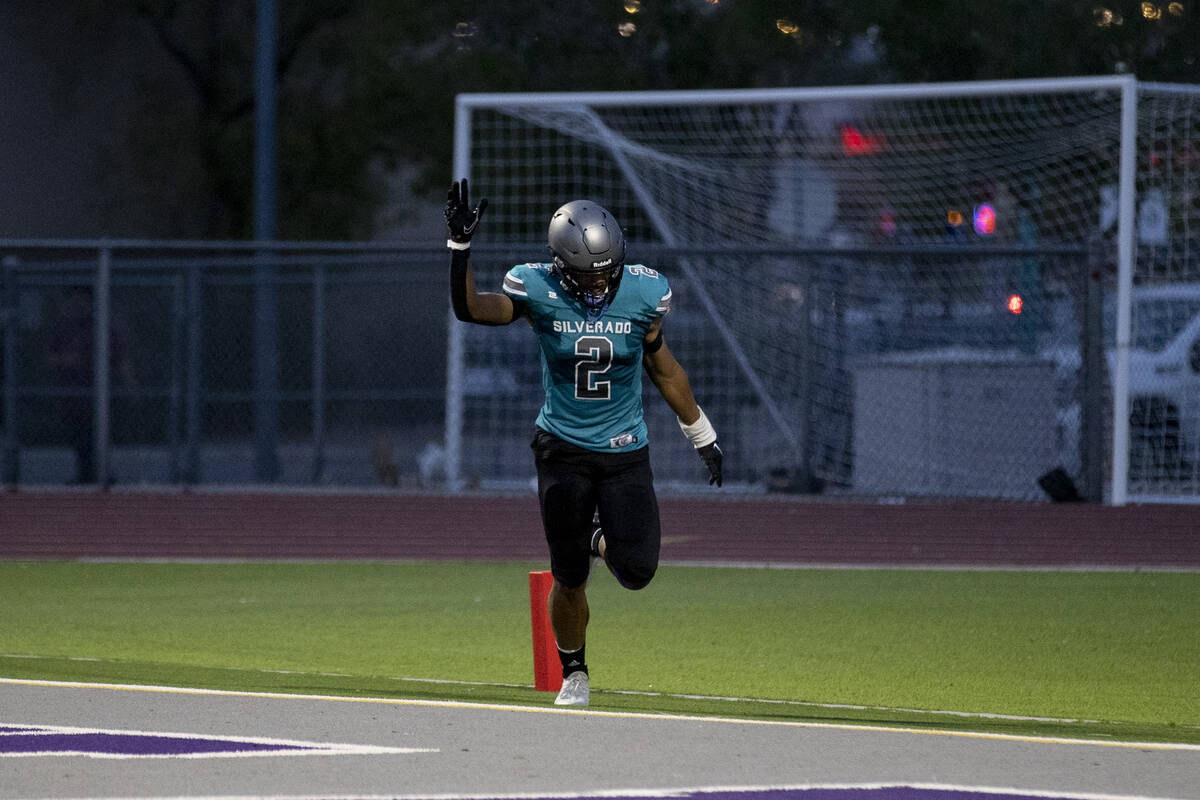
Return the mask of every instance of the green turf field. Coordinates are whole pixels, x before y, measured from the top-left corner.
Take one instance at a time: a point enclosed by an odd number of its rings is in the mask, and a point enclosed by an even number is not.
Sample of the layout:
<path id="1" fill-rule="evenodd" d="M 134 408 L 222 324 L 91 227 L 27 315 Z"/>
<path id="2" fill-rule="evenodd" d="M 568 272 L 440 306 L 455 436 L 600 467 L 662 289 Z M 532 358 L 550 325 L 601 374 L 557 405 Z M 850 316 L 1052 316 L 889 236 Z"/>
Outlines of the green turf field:
<path id="1" fill-rule="evenodd" d="M 1200 575 L 1192 573 L 994 572 L 898 570 L 774 570 L 665 567 L 647 590 L 628 593 L 603 571 L 593 579 L 588 650 L 595 708 L 812 720 L 899 723 L 989 731 L 1200 742 Z M 527 572 L 542 565 L 335 563 L 38 563 L 0 562 L 0 677 L 90 681 L 547 704 L 553 696 L 533 691 Z"/>

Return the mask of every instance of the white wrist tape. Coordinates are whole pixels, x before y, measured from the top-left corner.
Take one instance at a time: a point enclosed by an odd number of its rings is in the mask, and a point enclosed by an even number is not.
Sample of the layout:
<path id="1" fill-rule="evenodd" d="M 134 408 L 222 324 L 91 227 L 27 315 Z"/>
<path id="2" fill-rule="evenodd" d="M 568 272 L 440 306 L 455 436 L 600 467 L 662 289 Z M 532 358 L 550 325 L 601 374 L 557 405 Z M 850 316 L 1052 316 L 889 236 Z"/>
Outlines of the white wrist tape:
<path id="1" fill-rule="evenodd" d="M 697 450 L 718 440 L 715 430 L 702 409 L 700 409 L 700 416 L 695 422 L 689 425 L 684 423 L 681 419 L 678 420 L 681 430 Z"/>
<path id="2" fill-rule="evenodd" d="M 448 248 L 455 250 L 470 250 L 470 243 L 468 242 L 462 243 L 456 242 L 449 238 L 446 243 Z"/>

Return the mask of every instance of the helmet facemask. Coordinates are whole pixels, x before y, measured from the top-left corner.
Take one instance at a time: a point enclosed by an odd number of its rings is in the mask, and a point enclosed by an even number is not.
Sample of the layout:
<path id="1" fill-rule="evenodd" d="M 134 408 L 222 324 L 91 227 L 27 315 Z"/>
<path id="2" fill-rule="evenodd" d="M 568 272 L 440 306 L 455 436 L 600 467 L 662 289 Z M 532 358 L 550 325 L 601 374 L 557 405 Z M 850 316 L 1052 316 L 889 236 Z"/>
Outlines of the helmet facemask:
<path id="1" fill-rule="evenodd" d="M 619 262 L 609 267 L 598 270 L 582 270 L 571 267 L 558 254 L 554 254 L 553 261 L 561 283 L 568 294 L 583 303 L 591 311 L 601 310 L 606 307 L 617 290 L 623 271 L 623 263 Z"/>

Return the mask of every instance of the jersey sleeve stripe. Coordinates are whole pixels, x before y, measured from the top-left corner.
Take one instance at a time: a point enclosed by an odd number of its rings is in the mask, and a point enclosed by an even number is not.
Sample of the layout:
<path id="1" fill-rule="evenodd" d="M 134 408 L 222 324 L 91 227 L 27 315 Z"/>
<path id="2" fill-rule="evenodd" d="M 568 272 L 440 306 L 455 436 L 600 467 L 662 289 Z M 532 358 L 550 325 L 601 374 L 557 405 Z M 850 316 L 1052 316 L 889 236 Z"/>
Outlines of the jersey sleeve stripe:
<path id="1" fill-rule="evenodd" d="M 670 304 L 672 296 L 672 292 L 668 289 L 667 293 L 660 299 L 655 311 L 664 314 L 670 311 Z"/>
<path id="2" fill-rule="evenodd" d="M 523 297 L 527 297 L 527 291 L 524 282 L 510 273 L 507 273 L 503 280 L 503 288 L 506 292 Z"/>

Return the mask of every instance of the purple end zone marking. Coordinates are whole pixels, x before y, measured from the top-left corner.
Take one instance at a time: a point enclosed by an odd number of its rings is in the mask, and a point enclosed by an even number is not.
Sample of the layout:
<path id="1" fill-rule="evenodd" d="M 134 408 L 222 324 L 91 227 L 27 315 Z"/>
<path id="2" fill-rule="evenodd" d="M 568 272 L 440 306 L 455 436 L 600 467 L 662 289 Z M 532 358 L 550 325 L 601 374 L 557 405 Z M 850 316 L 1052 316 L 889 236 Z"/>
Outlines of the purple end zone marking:
<path id="1" fill-rule="evenodd" d="M 294 745 L 246 742 L 215 738 L 191 738 L 133 734 L 99 733 L 79 733 L 16 734 L 0 737 L 0 753 L 16 754 L 20 753 L 73 752 L 95 754 L 140 756 L 233 753 L 255 753 L 319 749 Z"/>
<path id="2" fill-rule="evenodd" d="M 981 800 L 986 797 L 992 800 L 1036 800 L 1033 796 L 1018 794 L 973 792 L 968 790 L 928 789 L 900 786 L 893 787 L 801 790 L 791 791 L 786 790 L 759 792 L 724 792 L 704 795 L 705 800 L 777 800 Z"/>
<path id="3" fill-rule="evenodd" d="M 896 786 L 891 787 L 834 789 L 789 790 L 758 792 L 724 792 L 704 795 L 704 800 L 875 800 L 978 800 L 984 798 L 992 800 L 1037 800 L 1033 796 L 1018 794 L 974 792 L 967 790 L 933 789 Z"/>
<path id="4" fill-rule="evenodd" d="M 967 790 L 917 788 L 906 786 L 855 788 L 831 788 L 750 790 L 744 791 L 732 790 L 684 793 L 678 796 L 690 800 L 1012 800 L 1045 800 L 1035 795 L 989 791 L 979 792 Z M 653 796 L 622 795 L 621 800 L 661 800 L 661 795 Z M 565 800 L 562 798 L 545 798 L 542 800 Z"/>

